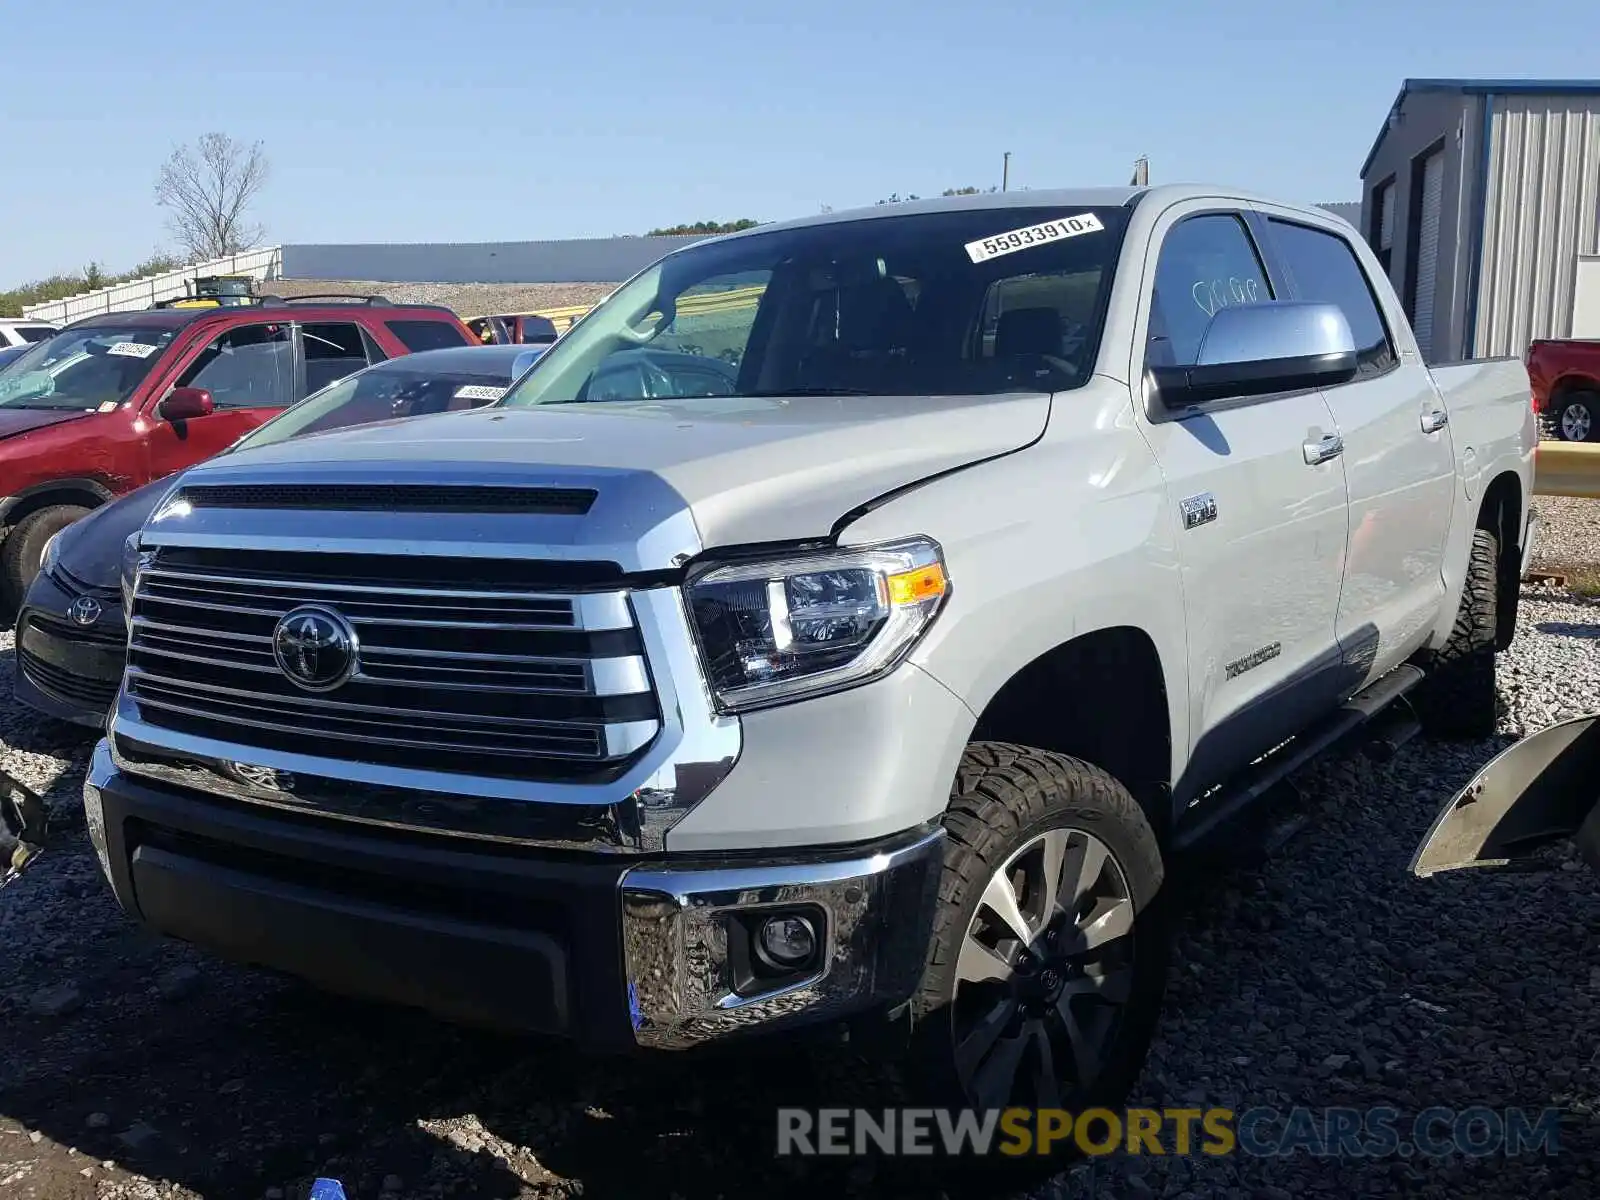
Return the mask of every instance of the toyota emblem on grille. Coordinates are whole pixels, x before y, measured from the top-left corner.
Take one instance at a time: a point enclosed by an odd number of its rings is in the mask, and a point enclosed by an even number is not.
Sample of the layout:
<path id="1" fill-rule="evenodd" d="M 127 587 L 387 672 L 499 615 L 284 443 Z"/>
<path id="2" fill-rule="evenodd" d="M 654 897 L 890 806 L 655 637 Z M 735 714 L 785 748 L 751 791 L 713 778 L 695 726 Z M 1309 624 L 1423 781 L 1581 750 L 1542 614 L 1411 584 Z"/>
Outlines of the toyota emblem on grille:
<path id="1" fill-rule="evenodd" d="M 80 596 L 71 603 L 67 610 L 68 615 L 72 621 L 81 626 L 92 626 L 99 620 L 102 614 L 102 607 L 98 600 L 91 596 Z"/>
<path id="2" fill-rule="evenodd" d="M 345 683 L 355 671 L 358 660 L 358 641 L 354 630 L 347 619 L 331 608 L 313 605 L 299 607 L 284 615 L 278 622 L 273 634 L 273 654 L 279 669 L 293 682 L 306 690 L 329 691 Z"/>

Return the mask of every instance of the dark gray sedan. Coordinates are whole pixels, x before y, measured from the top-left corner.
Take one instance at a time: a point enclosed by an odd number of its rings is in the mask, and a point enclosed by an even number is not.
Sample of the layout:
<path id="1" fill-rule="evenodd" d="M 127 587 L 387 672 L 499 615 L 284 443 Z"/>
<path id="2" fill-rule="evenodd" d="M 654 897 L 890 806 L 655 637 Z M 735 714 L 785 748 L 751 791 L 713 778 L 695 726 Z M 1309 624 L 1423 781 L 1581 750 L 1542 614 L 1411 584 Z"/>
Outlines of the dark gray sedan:
<path id="1" fill-rule="evenodd" d="M 176 480 L 171 477 L 153 482 L 95 511 L 55 535 L 44 549 L 40 572 L 27 592 L 16 622 L 16 692 L 19 700 L 51 716 L 96 728 L 102 727 L 123 675 L 127 634 L 119 577 L 123 545 Z M 494 402 L 542 354 L 542 346 L 496 345 L 419 352 L 379 363 L 322 389 L 256 429 L 227 452 L 359 424 L 481 406 Z"/>

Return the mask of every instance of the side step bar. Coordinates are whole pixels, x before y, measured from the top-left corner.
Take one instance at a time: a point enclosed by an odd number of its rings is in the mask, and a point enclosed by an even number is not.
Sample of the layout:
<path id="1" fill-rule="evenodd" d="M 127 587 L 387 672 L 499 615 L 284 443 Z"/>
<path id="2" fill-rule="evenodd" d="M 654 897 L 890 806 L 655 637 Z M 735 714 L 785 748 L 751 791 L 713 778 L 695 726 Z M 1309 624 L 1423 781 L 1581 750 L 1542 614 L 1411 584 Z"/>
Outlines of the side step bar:
<path id="1" fill-rule="evenodd" d="M 1375 736 L 1372 746 L 1376 757 L 1389 757 L 1421 728 L 1408 703 L 1397 705 L 1424 677 L 1422 670 L 1405 663 L 1370 684 L 1324 720 L 1253 763 L 1205 802 L 1202 810 L 1179 827 L 1173 842 L 1174 851 L 1189 852 L 1204 844 L 1292 772 L 1367 725 Z"/>

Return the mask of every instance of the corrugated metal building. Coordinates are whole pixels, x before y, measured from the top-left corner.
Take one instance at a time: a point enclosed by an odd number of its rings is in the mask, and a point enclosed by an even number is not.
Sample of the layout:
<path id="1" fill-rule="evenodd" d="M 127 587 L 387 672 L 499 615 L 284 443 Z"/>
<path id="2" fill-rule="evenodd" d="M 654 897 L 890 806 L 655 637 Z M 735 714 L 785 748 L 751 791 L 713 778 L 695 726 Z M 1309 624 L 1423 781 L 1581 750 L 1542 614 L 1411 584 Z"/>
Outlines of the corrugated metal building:
<path id="1" fill-rule="evenodd" d="M 1363 201 L 1360 228 L 1385 266 L 1408 312 L 1425 356 L 1433 363 L 1474 356 L 1521 355 L 1533 338 L 1572 336 L 1581 256 L 1600 254 L 1600 80 L 1405 80 L 1362 169 Z"/>

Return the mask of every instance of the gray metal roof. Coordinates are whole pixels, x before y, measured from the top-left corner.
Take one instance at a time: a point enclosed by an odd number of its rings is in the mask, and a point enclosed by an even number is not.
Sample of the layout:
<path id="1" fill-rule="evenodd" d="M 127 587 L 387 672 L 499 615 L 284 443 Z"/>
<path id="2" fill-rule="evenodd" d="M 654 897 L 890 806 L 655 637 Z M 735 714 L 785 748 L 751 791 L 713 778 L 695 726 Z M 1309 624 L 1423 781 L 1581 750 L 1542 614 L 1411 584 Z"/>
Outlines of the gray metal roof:
<path id="1" fill-rule="evenodd" d="M 399 283 L 616 283 L 629 278 L 670 251 L 704 239 L 705 235 L 632 237 L 517 242 L 353 244 L 285 244 L 282 248 L 282 277 L 292 279 L 366 280 Z"/>
<path id="2" fill-rule="evenodd" d="M 1363 205 L 1360 200 L 1350 202 L 1340 202 L 1320 203 L 1315 206 L 1344 220 L 1355 227 L 1359 227 Z"/>
<path id="3" fill-rule="evenodd" d="M 1390 127 L 1392 119 L 1400 110 L 1406 96 L 1414 92 L 1440 92 L 1470 95 L 1535 94 L 1539 95 L 1584 94 L 1600 94 L 1600 79 L 1489 79 L 1409 78 L 1404 80 L 1361 168 L 1360 177 L 1365 178 Z"/>

